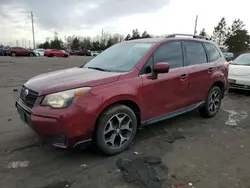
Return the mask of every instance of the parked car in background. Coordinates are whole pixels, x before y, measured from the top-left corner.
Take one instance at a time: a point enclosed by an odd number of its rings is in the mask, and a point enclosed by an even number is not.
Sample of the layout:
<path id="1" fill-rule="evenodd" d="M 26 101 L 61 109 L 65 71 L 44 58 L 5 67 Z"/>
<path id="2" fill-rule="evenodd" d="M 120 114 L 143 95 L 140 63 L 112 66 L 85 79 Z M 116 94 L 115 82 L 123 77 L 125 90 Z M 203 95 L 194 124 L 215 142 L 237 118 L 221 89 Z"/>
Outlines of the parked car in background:
<path id="1" fill-rule="evenodd" d="M 7 50 L 7 54 L 13 56 L 13 57 L 18 56 L 28 56 L 32 57 L 36 56 L 35 52 L 34 52 L 31 50 L 25 49 L 27 48 L 17 47 L 11 47 Z"/>
<path id="2" fill-rule="evenodd" d="M 51 57 L 69 57 L 70 55 L 70 54 L 63 50 L 53 49 L 49 49 L 45 51 L 44 56 Z"/>
<path id="3" fill-rule="evenodd" d="M 71 55 L 76 55 L 76 51 L 68 50 L 64 50 Z"/>
<path id="4" fill-rule="evenodd" d="M 228 89 L 228 63 L 224 58 L 222 53 L 216 44 L 209 40 L 204 40 L 196 38 L 176 37 L 172 35 L 165 38 L 153 38 L 132 40 L 119 43 L 107 49 L 84 65 L 77 67 L 44 74 L 30 79 L 23 86 L 19 97 L 16 102 L 16 106 L 22 120 L 38 133 L 42 139 L 57 147 L 64 148 L 71 148 L 94 140 L 101 151 L 108 155 L 118 154 L 129 147 L 136 135 L 138 128 L 151 124 L 197 109 L 203 117 L 210 118 L 216 115 L 220 108 L 222 100 Z"/>
<path id="5" fill-rule="evenodd" d="M 91 56 L 95 56 L 99 55 L 99 52 L 97 51 L 91 51 Z"/>
<path id="6" fill-rule="evenodd" d="M 83 56 L 91 56 L 91 51 L 89 50 L 80 50 L 82 51 L 78 51 L 77 50 L 76 55 Z"/>
<path id="7" fill-rule="evenodd" d="M 44 56 L 45 50 L 46 49 L 36 49 L 32 51 L 35 52 L 36 56 Z"/>
<path id="8" fill-rule="evenodd" d="M 229 86 L 231 89 L 250 90 L 250 53 L 244 53 L 246 54 L 242 54 L 235 59 L 234 61 L 230 62 L 229 75 Z"/>
<path id="9" fill-rule="evenodd" d="M 224 52 L 223 54 L 225 59 L 229 62 L 230 61 L 234 60 L 234 58 L 235 58 L 233 53 L 228 52 Z"/>

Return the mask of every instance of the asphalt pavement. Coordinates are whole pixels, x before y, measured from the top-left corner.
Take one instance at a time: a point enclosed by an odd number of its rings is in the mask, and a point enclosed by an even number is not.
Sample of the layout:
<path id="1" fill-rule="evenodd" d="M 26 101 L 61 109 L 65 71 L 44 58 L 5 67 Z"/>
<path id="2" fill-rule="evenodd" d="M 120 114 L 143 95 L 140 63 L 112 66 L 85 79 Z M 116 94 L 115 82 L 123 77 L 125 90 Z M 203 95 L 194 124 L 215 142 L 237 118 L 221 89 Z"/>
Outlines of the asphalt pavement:
<path id="1" fill-rule="evenodd" d="M 15 101 L 19 94 L 21 85 L 30 78 L 41 73 L 82 65 L 91 59 L 91 57 L 50 58 L 42 57 L 0 57 L 0 174 L 0 188 L 7 188 L 131 188 L 135 188 L 140 186 L 125 179 L 122 170 L 118 168 L 117 161 L 126 160 L 132 160 L 142 157 L 153 157 L 161 160 L 166 169 L 157 179 L 162 182 L 161 187 L 184 188 L 188 187 L 203 188 L 250 188 L 250 165 L 249 161 L 250 155 L 250 97 L 249 93 L 234 91 L 228 93 L 224 99 L 220 110 L 216 117 L 209 119 L 202 119 L 196 110 L 192 112 L 178 117 L 149 126 L 139 131 L 135 141 L 130 149 L 119 155 L 111 157 L 101 156 L 93 146 L 83 150 L 69 150 L 57 149 L 49 145 L 41 143 L 37 135 L 26 125 L 20 119 L 15 108 Z M 144 172 L 133 175 L 142 177 Z M 149 182 L 143 186 L 149 188 Z"/>

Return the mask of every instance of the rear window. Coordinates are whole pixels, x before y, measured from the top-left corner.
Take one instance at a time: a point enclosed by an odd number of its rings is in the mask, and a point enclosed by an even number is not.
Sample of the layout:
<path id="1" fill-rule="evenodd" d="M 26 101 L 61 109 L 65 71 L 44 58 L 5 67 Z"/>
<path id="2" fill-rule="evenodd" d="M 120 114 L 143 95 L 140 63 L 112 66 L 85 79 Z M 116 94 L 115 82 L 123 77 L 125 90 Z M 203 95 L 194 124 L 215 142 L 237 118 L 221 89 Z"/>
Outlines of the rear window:
<path id="1" fill-rule="evenodd" d="M 205 63 L 207 62 L 207 59 L 205 50 L 203 46 L 200 42 L 186 41 L 184 43 L 183 41 L 184 49 L 185 49 L 187 65 L 193 65 Z"/>
<path id="2" fill-rule="evenodd" d="M 214 45 L 210 43 L 204 43 L 204 45 L 207 51 L 209 58 L 210 61 L 215 61 L 221 57 L 221 56 L 218 50 L 215 46 L 216 45 Z"/>

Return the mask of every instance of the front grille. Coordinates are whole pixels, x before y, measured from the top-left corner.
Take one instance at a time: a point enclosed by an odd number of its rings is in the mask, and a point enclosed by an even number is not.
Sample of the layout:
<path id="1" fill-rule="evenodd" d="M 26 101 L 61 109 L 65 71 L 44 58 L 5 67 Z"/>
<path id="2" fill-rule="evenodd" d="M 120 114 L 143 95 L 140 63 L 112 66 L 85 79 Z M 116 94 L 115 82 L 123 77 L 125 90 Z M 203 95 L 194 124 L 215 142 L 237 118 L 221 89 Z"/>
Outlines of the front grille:
<path id="1" fill-rule="evenodd" d="M 229 83 L 229 86 L 233 88 L 244 89 L 250 89 L 250 86 L 241 84 Z"/>
<path id="2" fill-rule="evenodd" d="M 27 88 L 23 86 L 20 94 L 20 97 L 25 105 L 30 108 L 32 108 L 34 105 L 38 97 L 38 92 L 36 92 Z"/>

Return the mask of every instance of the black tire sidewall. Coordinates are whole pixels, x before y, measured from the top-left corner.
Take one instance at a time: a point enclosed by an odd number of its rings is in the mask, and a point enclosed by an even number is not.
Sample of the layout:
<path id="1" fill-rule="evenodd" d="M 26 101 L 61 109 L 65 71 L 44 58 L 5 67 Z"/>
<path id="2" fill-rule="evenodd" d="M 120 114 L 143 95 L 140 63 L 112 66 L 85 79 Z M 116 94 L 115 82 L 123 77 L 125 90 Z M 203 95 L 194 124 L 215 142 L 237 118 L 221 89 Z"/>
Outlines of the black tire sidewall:
<path id="1" fill-rule="evenodd" d="M 14 53 L 13 51 L 11 54 L 12 57 L 15 57 L 16 55 L 15 51 Z"/>
<path id="2" fill-rule="evenodd" d="M 125 150 L 131 145 L 134 138 L 136 134 L 137 130 L 137 119 L 135 113 L 128 107 L 124 105 L 116 105 L 104 111 L 101 115 L 97 122 L 96 135 L 96 143 L 99 148 L 102 152 L 103 154 L 108 155 L 113 155 L 118 154 Z M 111 149 L 107 147 L 105 143 L 103 134 L 105 125 L 111 117 L 119 113 L 124 113 L 128 115 L 131 119 L 132 121 L 132 125 L 133 129 L 132 134 L 130 138 L 124 146 L 118 149 Z"/>
<path id="3" fill-rule="evenodd" d="M 213 86 L 211 89 L 207 98 L 205 106 L 206 110 L 210 117 L 211 117 L 215 116 L 218 112 L 220 108 L 222 100 L 222 92 L 220 88 L 216 86 Z M 220 101 L 219 108 L 213 113 L 209 111 L 209 101 L 211 96 L 214 91 L 218 91 L 220 94 Z"/>

